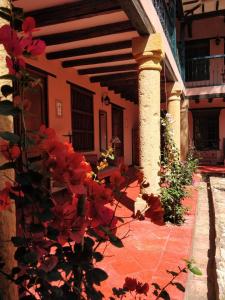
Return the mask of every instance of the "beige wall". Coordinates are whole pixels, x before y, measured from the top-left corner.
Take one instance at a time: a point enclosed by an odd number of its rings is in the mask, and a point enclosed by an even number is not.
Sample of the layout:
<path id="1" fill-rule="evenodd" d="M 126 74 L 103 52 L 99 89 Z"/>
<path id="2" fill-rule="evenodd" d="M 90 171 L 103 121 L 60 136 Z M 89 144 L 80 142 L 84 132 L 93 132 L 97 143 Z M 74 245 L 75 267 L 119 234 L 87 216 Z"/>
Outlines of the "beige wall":
<path id="1" fill-rule="evenodd" d="M 101 103 L 102 92 L 107 91 L 111 102 L 124 108 L 124 151 L 125 163 L 129 165 L 132 164 L 132 128 L 137 125 L 138 119 L 138 105 L 136 105 L 131 102 L 121 98 L 120 95 L 101 87 L 99 83 L 90 83 L 90 82 L 87 76 L 79 76 L 75 70 L 76 69 L 63 69 L 59 61 L 48 61 L 43 57 L 38 60 L 29 60 L 28 63 L 57 76 L 56 77 L 48 76 L 48 98 L 49 120 L 49 126 L 55 129 L 60 137 L 71 132 L 71 108 L 70 85 L 65 81 L 69 81 L 79 86 L 86 88 L 94 92 L 94 141 L 95 147 L 94 151 L 88 153 L 95 153 L 99 154 L 99 109 L 107 111 L 108 131 L 108 144 L 112 137 L 111 114 L 111 105 L 107 106 Z M 63 117 L 59 118 L 56 115 L 55 103 L 57 99 L 63 102 Z"/>

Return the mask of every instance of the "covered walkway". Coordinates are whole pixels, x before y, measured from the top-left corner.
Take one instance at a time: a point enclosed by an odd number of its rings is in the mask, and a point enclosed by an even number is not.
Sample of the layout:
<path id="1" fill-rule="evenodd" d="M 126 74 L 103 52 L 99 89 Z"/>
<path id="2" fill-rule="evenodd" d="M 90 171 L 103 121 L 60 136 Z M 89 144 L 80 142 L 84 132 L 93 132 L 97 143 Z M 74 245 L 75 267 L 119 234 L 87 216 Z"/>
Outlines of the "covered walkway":
<path id="1" fill-rule="evenodd" d="M 110 245 L 105 249 L 105 258 L 101 266 L 104 268 L 109 275 L 109 279 L 104 284 L 104 292 L 106 297 L 112 295 L 112 287 L 122 287 L 124 282 L 125 277 L 131 277 L 143 282 L 154 283 L 158 283 L 162 288 L 172 277 L 166 271 L 178 271 L 178 266 L 183 267 L 185 264 L 183 260 L 190 258 L 193 232 L 195 220 L 195 214 L 198 195 L 198 191 L 195 187 L 190 189 L 190 197 L 184 198 L 184 204 L 190 208 L 185 224 L 181 226 L 175 226 L 170 224 L 166 224 L 162 226 L 153 223 L 146 219 L 141 221 L 131 219 L 132 213 L 132 208 L 134 201 L 138 195 L 139 191 L 137 184 L 137 180 L 133 177 L 132 181 L 123 198 L 116 214 L 127 218 L 127 224 L 121 227 L 118 232 L 118 236 L 123 237 L 124 248 L 120 249 Z M 172 300 L 179 300 L 184 299 L 184 293 L 173 287 L 168 289 Z M 187 274 L 183 273 L 178 279 L 181 284 L 185 285 L 187 278 Z M 153 291 L 152 285 L 150 290 Z"/>

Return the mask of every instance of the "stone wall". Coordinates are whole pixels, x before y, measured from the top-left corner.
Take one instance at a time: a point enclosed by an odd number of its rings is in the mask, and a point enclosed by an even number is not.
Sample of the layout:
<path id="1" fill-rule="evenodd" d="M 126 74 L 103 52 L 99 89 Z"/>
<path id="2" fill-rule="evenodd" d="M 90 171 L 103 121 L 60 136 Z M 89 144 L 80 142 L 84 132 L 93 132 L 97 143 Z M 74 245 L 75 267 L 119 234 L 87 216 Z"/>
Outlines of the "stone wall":
<path id="1" fill-rule="evenodd" d="M 219 288 L 218 295 L 219 300 L 225 300 L 225 178 L 217 177 L 211 177 L 210 182 L 212 190 L 213 199 L 215 212 L 215 218 L 216 240 L 216 258 L 215 256 L 216 264 L 216 268 L 218 287 Z"/>

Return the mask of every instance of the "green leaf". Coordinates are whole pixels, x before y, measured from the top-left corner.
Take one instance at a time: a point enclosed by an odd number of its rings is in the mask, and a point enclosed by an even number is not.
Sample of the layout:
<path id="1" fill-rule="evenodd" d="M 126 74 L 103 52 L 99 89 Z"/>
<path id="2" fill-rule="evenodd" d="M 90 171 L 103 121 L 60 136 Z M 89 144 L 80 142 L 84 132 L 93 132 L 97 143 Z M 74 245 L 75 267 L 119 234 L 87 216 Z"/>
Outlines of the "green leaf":
<path id="1" fill-rule="evenodd" d="M 166 300 L 170 300 L 171 299 L 167 291 L 165 290 L 163 290 L 159 295 L 162 299 Z"/>
<path id="2" fill-rule="evenodd" d="M 0 76 L 0 79 L 11 80 L 13 80 L 17 78 L 15 75 L 10 74 L 7 74 Z"/>
<path id="3" fill-rule="evenodd" d="M 167 273 L 171 274 L 173 276 L 177 276 L 179 274 L 177 272 L 173 271 L 171 271 L 167 270 Z"/>
<path id="4" fill-rule="evenodd" d="M 14 275 L 18 274 L 21 270 L 22 269 L 18 267 L 14 267 L 11 272 L 12 275 Z"/>
<path id="5" fill-rule="evenodd" d="M 0 16 L 3 20 L 4 19 L 8 21 L 11 21 L 11 17 L 6 13 L 0 10 Z"/>
<path id="6" fill-rule="evenodd" d="M 102 253 L 98 252 L 94 252 L 93 255 L 93 256 L 97 263 L 98 262 L 99 262 L 103 260 L 104 256 L 103 257 Z"/>
<path id="7" fill-rule="evenodd" d="M 13 87 L 9 85 L 3 85 L 1 88 L 2 95 L 5 97 L 6 97 L 11 94 L 13 93 Z"/>
<path id="8" fill-rule="evenodd" d="M 160 288 L 159 284 L 155 283 L 152 283 L 152 287 L 153 285 L 155 289 L 160 290 L 161 290 L 161 286 Z"/>
<path id="9" fill-rule="evenodd" d="M 61 280 L 61 275 L 59 271 L 55 270 L 50 272 L 49 272 L 45 275 L 47 275 L 47 280 L 51 282 L 52 281 L 56 281 Z"/>
<path id="10" fill-rule="evenodd" d="M 42 224 L 37 224 L 34 223 L 30 224 L 30 231 L 33 233 L 38 233 L 43 232 L 45 228 L 44 227 Z"/>
<path id="11" fill-rule="evenodd" d="M 0 10 L 10 15 L 11 15 L 11 10 L 8 8 L 4 7 L 0 7 Z"/>
<path id="12" fill-rule="evenodd" d="M 181 283 L 177 282 L 173 282 L 173 283 L 177 288 L 178 289 L 183 292 L 185 292 L 185 288 Z"/>
<path id="13" fill-rule="evenodd" d="M 23 256 L 22 261 L 23 263 L 27 265 L 36 265 L 38 261 L 37 254 L 34 252 L 28 252 Z"/>
<path id="14" fill-rule="evenodd" d="M 16 116 L 20 111 L 20 109 L 14 106 L 12 101 L 7 100 L 4 100 L 0 101 L 0 114 L 3 115 L 7 116 L 9 115 Z"/>
<path id="15" fill-rule="evenodd" d="M 59 236 L 59 231 L 56 229 L 49 226 L 48 225 L 47 237 L 52 240 L 57 240 L 58 234 Z"/>
<path id="16" fill-rule="evenodd" d="M 12 237 L 11 240 L 14 246 L 17 247 L 26 246 L 27 240 L 26 238 L 20 237 L 14 236 L 16 237 Z"/>
<path id="17" fill-rule="evenodd" d="M 0 170 L 3 170 L 15 168 L 15 163 L 13 162 L 6 162 L 8 163 L 4 163 L 4 164 L 0 166 Z"/>
<path id="18" fill-rule="evenodd" d="M 90 283 L 94 283 L 98 285 L 100 285 L 100 283 L 108 278 L 108 277 L 107 273 L 103 270 L 99 268 L 95 268 L 90 270 L 86 273 L 87 279 L 87 281 Z"/>
<path id="19" fill-rule="evenodd" d="M 197 267 L 192 265 L 189 265 L 188 268 L 190 271 L 191 272 L 195 275 L 201 276 L 202 274 L 201 270 Z"/>
<path id="20" fill-rule="evenodd" d="M 39 213 L 39 212 L 36 214 L 40 221 L 45 222 L 51 220 L 53 216 L 52 212 L 48 209 L 47 209 L 43 211 Z"/>
<path id="21" fill-rule="evenodd" d="M 110 234 L 109 237 L 109 239 L 112 245 L 114 245 L 116 247 L 120 248 L 124 247 L 123 243 L 122 243 L 121 239 L 120 239 L 114 235 Z"/>
<path id="22" fill-rule="evenodd" d="M 13 132 L 3 131 L 5 132 L 0 132 L 0 137 L 8 141 L 13 144 L 18 144 L 19 140 L 20 142 L 20 138 L 17 134 L 11 133 Z"/>

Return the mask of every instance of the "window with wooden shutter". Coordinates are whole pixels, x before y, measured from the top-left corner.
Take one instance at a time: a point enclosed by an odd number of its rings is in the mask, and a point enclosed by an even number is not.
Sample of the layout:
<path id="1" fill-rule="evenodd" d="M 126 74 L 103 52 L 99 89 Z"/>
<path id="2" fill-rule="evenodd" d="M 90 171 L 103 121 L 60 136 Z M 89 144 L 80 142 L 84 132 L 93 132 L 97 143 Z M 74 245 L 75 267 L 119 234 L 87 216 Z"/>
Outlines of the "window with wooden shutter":
<path id="1" fill-rule="evenodd" d="M 86 90 L 77 86 L 71 86 L 71 93 L 72 101 L 71 105 L 72 117 L 72 143 L 75 150 L 80 151 L 90 151 L 94 150 L 94 126 L 93 103 L 93 93 Z"/>

